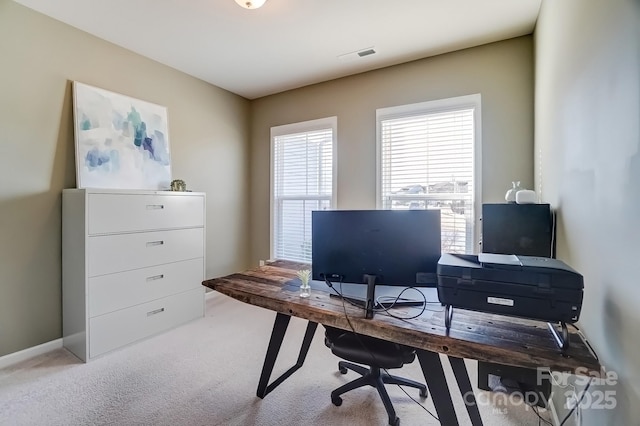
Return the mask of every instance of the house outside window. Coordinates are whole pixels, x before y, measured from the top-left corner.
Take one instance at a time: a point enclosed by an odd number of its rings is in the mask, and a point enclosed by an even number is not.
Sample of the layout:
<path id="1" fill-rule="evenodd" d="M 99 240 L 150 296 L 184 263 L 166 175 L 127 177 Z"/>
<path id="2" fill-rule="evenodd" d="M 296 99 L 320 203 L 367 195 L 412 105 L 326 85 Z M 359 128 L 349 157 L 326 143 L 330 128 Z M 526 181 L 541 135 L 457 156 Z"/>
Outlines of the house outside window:
<path id="1" fill-rule="evenodd" d="M 480 192 L 481 114 L 481 98 L 479 94 L 381 109 L 377 109 L 377 206 L 383 209 L 440 209 L 442 225 L 442 253 L 474 253 L 478 251 L 479 231 L 478 221 L 481 196 Z"/>
<path id="2" fill-rule="evenodd" d="M 337 117 L 325 118 L 286 125 L 271 127 L 271 258 L 305 262 L 311 263 L 311 211 L 333 209 L 335 205 L 335 149 L 337 129 Z"/>

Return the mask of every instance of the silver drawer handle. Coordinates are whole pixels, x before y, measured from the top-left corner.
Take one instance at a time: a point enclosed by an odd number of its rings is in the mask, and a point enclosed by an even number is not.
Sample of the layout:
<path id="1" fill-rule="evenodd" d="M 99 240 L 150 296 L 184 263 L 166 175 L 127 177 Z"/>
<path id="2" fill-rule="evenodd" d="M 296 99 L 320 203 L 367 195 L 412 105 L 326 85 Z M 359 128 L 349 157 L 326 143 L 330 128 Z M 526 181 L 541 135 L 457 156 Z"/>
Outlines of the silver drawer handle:
<path id="1" fill-rule="evenodd" d="M 148 247 L 163 245 L 164 243 L 164 241 L 160 240 L 159 241 L 155 241 L 147 242 L 146 245 Z"/>
<path id="2" fill-rule="evenodd" d="M 146 278 L 146 281 L 152 281 L 162 279 L 164 278 L 164 274 L 160 274 L 160 275 L 151 276 Z"/>
<path id="3" fill-rule="evenodd" d="M 161 308 L 154 310 L 146 313 L 147 317 L 160 313 L 165 311 L 165 308 Z"/>
<path id="4" fill-rule="evenodd" d="M 146 209 L 149 210 L 153 210 L 164 209 L 164 205 L 160 204 L 148 204 L 150 205 L 146 205 Z"/>

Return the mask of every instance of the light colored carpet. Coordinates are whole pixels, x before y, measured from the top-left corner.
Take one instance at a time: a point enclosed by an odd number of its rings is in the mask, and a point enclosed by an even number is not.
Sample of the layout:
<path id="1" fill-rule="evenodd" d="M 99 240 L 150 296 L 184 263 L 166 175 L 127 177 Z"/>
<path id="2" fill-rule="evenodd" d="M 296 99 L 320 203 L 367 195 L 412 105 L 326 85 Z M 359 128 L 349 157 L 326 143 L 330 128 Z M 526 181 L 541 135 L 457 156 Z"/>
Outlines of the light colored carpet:
<path id="1" fill-rule="evenodd" d="M 0 425 L 293 425 L 387 425 L 387 415 L 375 389 L 367 386 L 344 394 L 342 407 L 335 407 L 330 400 L 330 391 L 357 377 L 356 373 L 338 374 L 337 359 L 323 344 L 323 328 L 318 328 L 304 366 L 262 400 L 256 397 L 257 384 L 275 316 L 274 312 L 244 304 L 216 293 L 207 296 L 205 317 L 162 334 L 111 353 L 87 364 L 81 362 L 65 349 L 57 350 L 0 370 Z M 516 398 L 507 398 L 497 393 L 477 391 L 484 424 L 490 426 L 539 425 L 539 420 L 533 410 Z M 395 386 L 389 385 L 388 390 L 402 426 L 440 424 Z M 306 325 L 305 321 L 293 317 L 274 371 L 274 378 L 295 363 Z M 461 425 L 470 425 L 468 417 L 447 360 L 442 358 Z M 399 375 L 424 380 L 417 361 L 393 372 Z M 467 361 L 472 383 L 476 384 L 476 362 Z M 431 398 L 422 401 L 425 407 L 435 414 Z M 419 400 L 416 389 L 406 389 L 415 399 Z M 548 420 L 551 414 L 543 409 L 542 416 Z"/>

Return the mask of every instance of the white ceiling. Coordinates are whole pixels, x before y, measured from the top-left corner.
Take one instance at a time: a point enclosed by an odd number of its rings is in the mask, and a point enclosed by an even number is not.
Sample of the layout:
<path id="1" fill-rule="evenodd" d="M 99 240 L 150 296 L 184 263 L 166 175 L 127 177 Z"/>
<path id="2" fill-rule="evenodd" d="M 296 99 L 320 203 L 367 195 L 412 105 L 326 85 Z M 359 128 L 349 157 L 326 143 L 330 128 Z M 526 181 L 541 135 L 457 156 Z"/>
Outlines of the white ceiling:
<path id="1" fill-rule="evenodd" d="M 231 0 L 14 0 L 21 4 L 101 38 L 249 99 L 253 99 L 282 91 L 430 56 L 532 33 L 542 0 L 268 0 L 262 8 L 254 10 L 243 9 Z M 340 60 L 339 56 L 373 47 L 377 54 L 363 57 L 354 54 Z"/>

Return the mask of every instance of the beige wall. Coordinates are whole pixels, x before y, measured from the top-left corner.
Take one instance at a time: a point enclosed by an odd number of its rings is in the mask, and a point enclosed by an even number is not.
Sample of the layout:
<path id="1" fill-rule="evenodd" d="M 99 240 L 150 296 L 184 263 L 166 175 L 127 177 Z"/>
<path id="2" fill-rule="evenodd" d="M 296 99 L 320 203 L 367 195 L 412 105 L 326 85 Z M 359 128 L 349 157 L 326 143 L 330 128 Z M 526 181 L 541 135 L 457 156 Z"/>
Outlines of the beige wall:
<path id="1" fill-rule="evenodd" d="M 240 97 L 113 45 L 32 11 L 9 0 L 0 0 L 0 167 L 0 343 L 0 356 L 61 338 L 61 189 L 75 186 L 75 173 L 71 81 L 75 80 L 167 106 L 168 113 L 173 176 L 185 180 L 189 188 L 207 193 L 207 277 L 219 275 L 247 267 L 248 237 L 247 233 L 249 141 L 249 102 Z"/>
<path id="2" fill-rule="evenodd" d="M 591 408 L 583 413 L 583 425 L 637 425 L 640 420 L 640 352 L 637 347 L 640 336 L 640 148 L 640 3 L 636 0 L 564 0 L 560 1 L 544 1 L 535 34 L 536 74 L 535 121 L 536 186 L 545 200 L 558 208 L 558 255 L 584 275 L 585 295 L 580 322 L 606 369 L 614 371 L 621 377 L 617 386 L 591 387 L 596 392 L 615 391 L 616 410 Z M 556 406 L 562 406 L 563 398 L 556 398 Z M 560 394 L 566 389 L 555 389 Z"/>
<path id="3" fill-rule="evenodd" d="M 533 188 L 533 45 L 531 36 L 525 36 L 353 76 L 294 90 L 252 101 L 251 194 L 251 262 L 269 258 L 269 187 L 270 127 L 290 123 L 331 116 L 338 117 L 337 154 L 337 207 L 341 209 L 376 208 L 376 150 L 375 117 L 377 108 L 387 107 L 477 93 L 482 95 L 482 196 L 484 202 L 502 202 L 512 180 L 521 180 L 524 187 Z"/>

